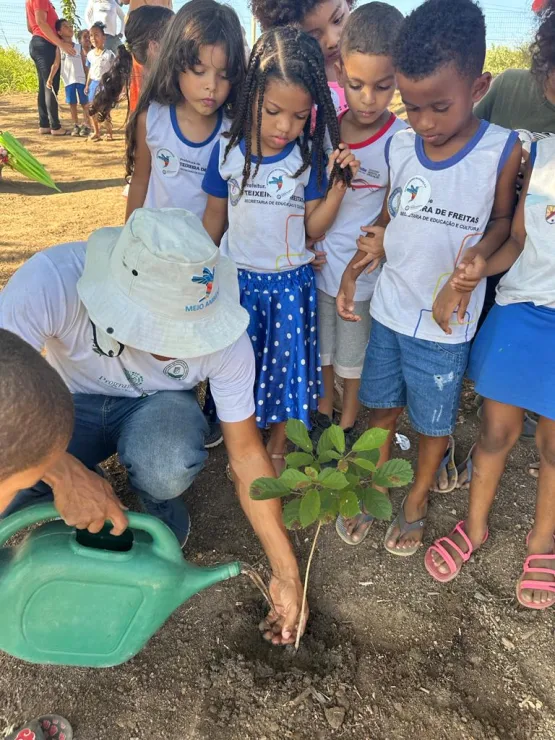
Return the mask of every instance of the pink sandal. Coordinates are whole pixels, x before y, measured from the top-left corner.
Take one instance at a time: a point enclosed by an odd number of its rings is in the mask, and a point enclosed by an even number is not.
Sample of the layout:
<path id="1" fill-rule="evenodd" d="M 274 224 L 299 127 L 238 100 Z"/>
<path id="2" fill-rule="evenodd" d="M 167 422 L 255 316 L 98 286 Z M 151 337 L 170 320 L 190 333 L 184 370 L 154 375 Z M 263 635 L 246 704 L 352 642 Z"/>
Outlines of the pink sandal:
<path id="1" fill-rule="evenodd" d="M 426 569 L 431 576 L 437 581 L 444 584 L 449 582 L 456 578 L 462 569 L 462 565 L 468 562 L 474 551 L 474 548 L 468 536 L 464 530 L 463 526 L 465 522 L 461 521 L 455 527 L 450 536 L 440 538 L 427 550 L 424 561 Z M 434 552 L 440 555 L 449 568 L 449 573 L 445 574 L 440 572 L 432 557 Z M 451 538 L 454 533 L 458 533 L 464 540 L 468 548 L 467 552 L 463 552 L 460 548 Z M 462 562 L 458 565 L 448 550 L 443 546 L 443 542 L 450 547 L 460 555 Z M 489 530 L 486 530 L 482 545 L 486 542 L 489 536 Z"/>
<path id="2" fill-rule="evenodd" d="M 551 575 L 555 580 L 555 569 L 536 567 L 532 566 L 532 561 L 537 560 L 546 560 L 555 561 L 555 554 L 549 554 L 545 555 L 531 555 L 526 558 L 524 565 L 523 574 L 517 583 L 516 592 L 517 600 L 523 607 L 532 609 L 541 610 L 549 608 L 555 604 L 555 581 L 548 581 L 526 580 L 526 576 L 530 574 L 544 574 Z M 522 599 L 522 590 L 540 590 L 549 592 L 553 594 L 553 598 L 541 604 L 536 604 L 532 602 L 527 602 Z"/>

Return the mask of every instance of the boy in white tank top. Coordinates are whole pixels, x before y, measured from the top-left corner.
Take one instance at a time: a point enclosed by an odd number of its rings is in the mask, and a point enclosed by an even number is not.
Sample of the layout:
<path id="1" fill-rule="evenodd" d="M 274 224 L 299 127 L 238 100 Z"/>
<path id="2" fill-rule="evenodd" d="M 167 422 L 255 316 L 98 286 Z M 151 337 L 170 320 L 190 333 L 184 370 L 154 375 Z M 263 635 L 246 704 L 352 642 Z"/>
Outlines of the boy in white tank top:
<path id="1" fill-rule="evenodd" d="M 86 75 L 81 45 L 73 41 L 74 30 L 72 25 L 65 18 L 57 19 L 55 26 L 58 36 L 68 43 L 72 43 L 76 52 L 76 56 L 71 56 L 57 48 L 54 64 L 53 63 L 47 83 L 47 87 L 51 88 L 56 74 L 61 68 L 61 76 L 64 83 L 66 103 L 69 105 L 73 124 L 71 135 L 87 137 L 90 133 L 92 123 L 88 112 L 89 104 L 88 97 L 85 93 Z M 78 102 L 82 106 L 83 114 L 83 125 L 80 127 L 77 106 Z"/>
<path id="2" fill-rule="evenodd" d="M 386 154 L 389 166 L 389 191 L 377 226 L 386 227 L 381 250 L 379 228 L 365 261 L 374 268 L 384 255 L 387 260 L 379 277 L 371 304 L 372 330 L 361 381 L 360 401 L 371 410 L 370 426 L 390 430 L 388 441 L 381 450 L 380 465 L 388 459 L 398 418 L 406 406 L 413 429 L 419 434 L 419 456 L 414 484 L 387 533 L 384 546 L 393 555 L 407 556 L 415 554 L 421 545 L 431 487 L 455 427 L 463 378 L 466 370 L 470 346 L 483 305 L 485 286 L 483 282 L 471 295 L 456 293 L 449 281 L 463 254 L 480 254 L 487 259 L 504 243 L 509 233 L 515 203 L 516 183 L 522 149 L 516 133 L 476 119 L 472 108 L 487 92 L 492 76 L 483 72 L 486 47 L 484 15 L 473 0 L 427 0 L 406 18 L 395 47 L 397 81 L 412 129 L 398 132 L 390 140 Z M 359 321 L 353 310 L 356 281 L 364 267 L 355 267 L 365 256 L 361 250 L 345 270 L 338 298 L 338 311 L 345 320 Z M 361 540 L 369 524 L 357 518 L 347 525 Z"/>
<path id="3" fill-rule="evenodd" d="M 347 102 L 346 110 L 339 115 L 340 137 L 355 153 L 361 164 L 357 177 L 343 199 L 337 218 L 323 240 L 316 245 L 316 260 L 312 263 L 317 272 L 319 336 L 325 395 L 319 400 L 319 408 L 313 419 L 313 439 L 316 443 L 322 432 L 332 424 L 334 395 L 334 372 L 345 381 L 340 425 L 348 435 L 355 424 L 359 410 L 358 394 L 365 353 L 370 331 L 370 303 L 379 271 L 361 277 L 357 284 L 356 311 L 363 318 L 360 323 L 345 322 L 337 315 L 336 300 L 343 272 L 357 250 L 357 239 L 365 237 L 364 230 L 375 222 L 381 212 L 388 184 L 388 167 L 385 157 L 385 145 L 396 132 L 408 126 L 388 110 L 396 88 L 392 53 L 395 40 L 404 18 L 396 8 L 383 2 L 371 2 L 355 10 L 349 17 L 341 38 L 341 59 L 337 66 L 337 75 Z M 341 516 L 338 521 L 340 536 L 344 537 Z"/>

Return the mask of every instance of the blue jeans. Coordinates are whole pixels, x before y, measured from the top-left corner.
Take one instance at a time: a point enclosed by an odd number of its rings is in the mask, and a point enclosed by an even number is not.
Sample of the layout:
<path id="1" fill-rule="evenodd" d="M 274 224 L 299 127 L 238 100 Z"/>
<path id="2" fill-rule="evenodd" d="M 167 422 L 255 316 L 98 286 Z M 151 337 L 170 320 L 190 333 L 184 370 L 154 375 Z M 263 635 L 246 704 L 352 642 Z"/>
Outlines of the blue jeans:
<path id="1" fill-rule="evenodd" d="M 411 425 L 416 432 L 429 437 L 442 437 L 453 433 L 456 423 L 462 384 L 468 362 L 470 342 L 451 344 L 424 340 L 401 334 L 373 319 L 371 332 L 362 374 L 359 398 L 363 405 L 372 409 L 407 408 Z"/>
<path id="2" fill-rule="evenodd" d="M 208 429 L 194 391 L 166 391 L 142 398 L 129 398 L 87 394 L 75 394 L 73 398 L 75 409 L 75 421 L 74 432 L 67 451 L 92 471 L 100 463 L 117 452 L 121 462 L 127 470 L 131 490 L 141 498 L 147 512 L 159 517 L 183 540 L 188 533 L 188 513 L 179 496 L 191 486 L 208 456 L 203 443 Z M 21 490 L 10 505 L 0 516 L 2 518 L 26 506 L 53 500 L 52 491 L 45 483 L 39 482 L 33 488 Z"/>

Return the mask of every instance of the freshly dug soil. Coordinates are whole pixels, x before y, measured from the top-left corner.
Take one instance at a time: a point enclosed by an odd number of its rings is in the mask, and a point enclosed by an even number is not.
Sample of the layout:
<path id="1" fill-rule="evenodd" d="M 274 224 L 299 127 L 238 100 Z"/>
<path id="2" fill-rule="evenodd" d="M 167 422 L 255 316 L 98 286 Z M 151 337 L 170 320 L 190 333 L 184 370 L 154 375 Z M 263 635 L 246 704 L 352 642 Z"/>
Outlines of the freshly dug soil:
<path id="1" fill-rule="evenodd" d="M 382 547 L 385 525 L 377 524 L 360 548 L 344 546 L 331 526 L 323 531 L 313 566 L 309 597 L 312 617 L 298 653 L 265 645 L 256 627 L 264 612 L 262 598 L 246 578 L 239 578 L 200 594 L 180 608 L 140 654 L 126 665 L 106 670 L 34 666 L 0 654 L 0 729 L 52 710 L 70 718 L 78 740 L 144 740 L 175 737 L 196 740 L 323 740 L 329 738 L 365 740 L 515 740 L 555 738 L 555 654 L 552 613 L 529 612 L 518 606 L 513 592 L 525 557 L 525 537 L 532 524 L 535 484 L 526 474 L 526 465 L 535 459 L 535 447 L 519 444 L 510 459 L 491 518 L 491 538 L 455 581 L 443 588 L 429 577 L 423 566 L 423 552 L 409 559 L 391 557 Z M 26 184 L 6 170 L 0 194 L 3 227 L 0 236 L 0 276 L 4 282 L 18 265 L 37 250 L 54 243 L 82 238 L 99 226 L 121 223 L 124 210 L 121 130 L 114 143 L 40 137 L 36 134 L 32 96 L 1 98 L 2 123 L 47 164 L 64 193 L 48 195 L 40 186 Z M 264 574 L 266 560 L 241 511 L 225 474 L 225 452 L 221 448 L 211 453 L 208 465 L 188 496 L 194 526 L 185 555 L 198 565 L 237 559 L 248 561 Z M 466 514 L 466 492 L 432 496 L 426 542 L 446 533 Z M 462 459 L 478 434 L 473 392 L 465 390 L 456 437 Z M 307 563 L 311 533 L 296 533 L 292 536 L 301 563 Z M 109 468 L 118 490 L 126 497 L 124 472 L 112 461 Z M 401 430 L 413 441 L 410 453 L 396 452 L 414 461 L 415 438 L 405 422 Z M 395 511 L 405 494 L 397 490 L 393 497 Z M 116 129 L 123 119 L 118 110 Z"/>

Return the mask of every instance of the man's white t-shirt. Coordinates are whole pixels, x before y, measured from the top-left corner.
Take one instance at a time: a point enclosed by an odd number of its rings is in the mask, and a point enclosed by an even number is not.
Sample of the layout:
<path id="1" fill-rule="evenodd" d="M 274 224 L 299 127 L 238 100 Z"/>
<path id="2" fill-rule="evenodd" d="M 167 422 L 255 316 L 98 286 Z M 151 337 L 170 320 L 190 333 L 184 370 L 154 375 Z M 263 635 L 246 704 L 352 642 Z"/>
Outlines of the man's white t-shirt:
<path id="1" fill-rule="evenodd" d="M 125 21 L 125 15 L 119 4 L 114 0 L 89 0 L 85 15 L 89 29 L 94 23 L 101 22 L 105 27 L 105 33 L 114 36 L 118 35 L 117 24 L 118 17 L 121 23 L 120 32 L 123 32 Z"/>
<path id="2" fill-rule="evenodd" d="M 76 83 L 85 85 L 86 81 L 86 75 L 84 70 L 81 52 L 81 44 L 74 42 L 73 46 L 76 52 L 76 56 L 71 56 L 64 51 L 60 51 L 60 66 L 61 76 L 65 86 L 68 86 Z"/>
<path id="3" fill-rule="evenodd" d="M 162 105 L 156 102 L 150 102 L 146 118 L 146 142 L 151 154 L 151 171 L 144 208 L 185 208 L 202 220 L 207 202 L 207 196 L 202 187 L 203 179 L 213 150 L 223 132 L 229 130 L 230 122 L 224 115 L 221 108 L 214 130 L 204 142 L 196 143 L 187 139 L 180 129 L 175 106 Z"/>
<path id="4" fill-rule="evenodd" d="M 109 357 L 99 349 L 94 327 L 77 293 L 77 283 L 83 271 L 86 248 L 85 241 L 54 246 L 35 255 L 16 272 L 0 295 L 0 327 L 15 333 L 39 351 L 45 348 L 47 360 L 60 375 L 72 393 L 136 398 L 162 391 L 192 390 L 202 381 L 209 379 L 219 418 L 224 422 L 239 422 L 250 418 L 255 412 L 254 391 L 255 360 L 251 342 L 246 334 L 228 348 L 200 358 L 178 358 L 162 361 L 145 352 L 125 347 L 118 356 Z"/>
<path id="5" fill-rule="evenodd" d="M 103 75 L 110 70 L 116 58 L 114 53 L 108 49 L 103 50 L 102 54 L 98 55 L 95 49 L 91 49 L 86 56 L 89 63 L 89 81 L 100 81 Z"/>

